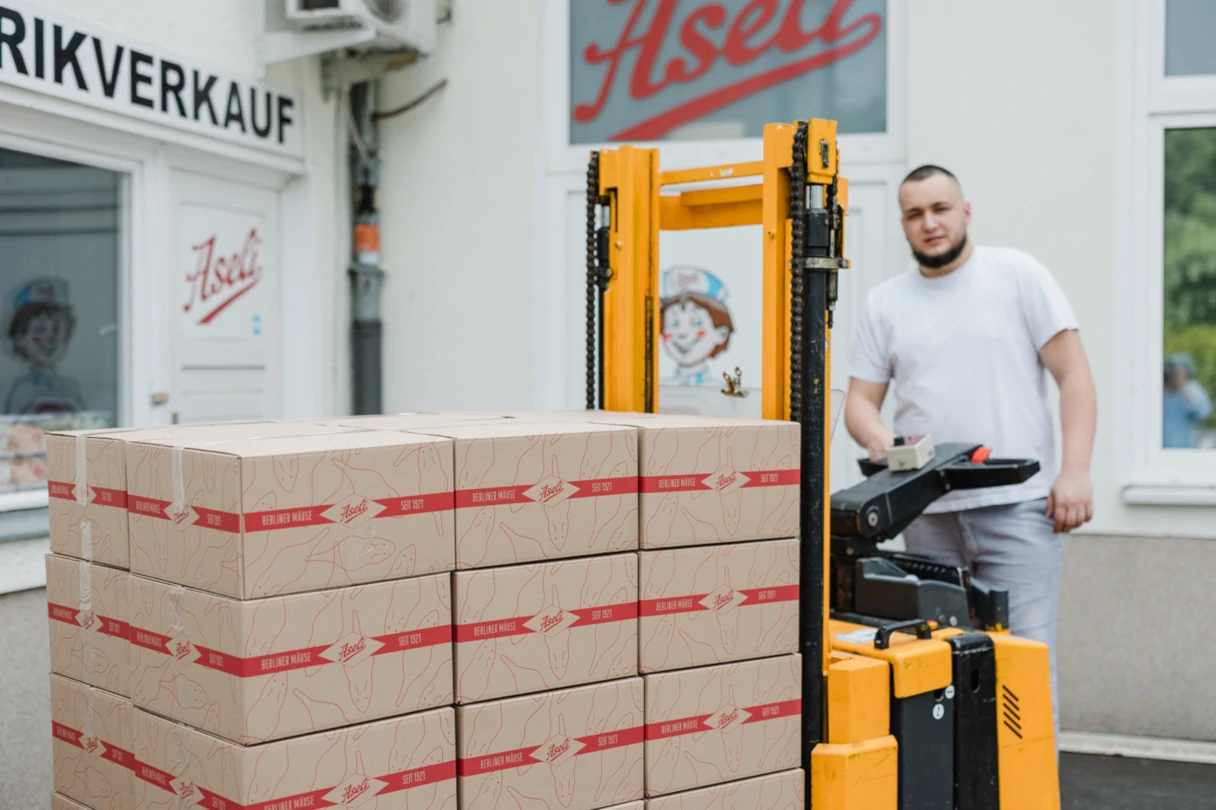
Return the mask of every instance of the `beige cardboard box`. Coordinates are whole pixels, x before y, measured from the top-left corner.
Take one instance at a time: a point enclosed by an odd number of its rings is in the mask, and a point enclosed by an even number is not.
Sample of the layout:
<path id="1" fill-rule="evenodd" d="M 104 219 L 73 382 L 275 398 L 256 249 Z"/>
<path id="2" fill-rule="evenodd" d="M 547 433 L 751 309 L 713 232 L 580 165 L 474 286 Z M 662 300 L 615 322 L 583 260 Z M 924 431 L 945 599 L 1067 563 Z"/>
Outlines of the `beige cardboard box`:
<path id="1" fill-rule="evenodd" d="M 499 414 L 488 412 L 438 412 L 434 413 L 409 413 L 382 415 L 351 416 L 325 420 L 325 424 L 358 428 L 368 430 L 417 430 L 423 428 L 448 427 L 467 423 L 479 423 L 489 421 L 499 421 L 507 418 Z"/>
<path id="2" fill-rule="evenodd" d="M 51 792 L 51 810 L 90 810 L 82 805 L 57 793 Z"/>
<path id="3" fill-rule="evenodd" d="M 436 575 L 249 601 L 240 601 L 131 575 L 131 648 L 133 701 L 138 706 L 245 745 L 330 729 L 453 703 L 450 575 Z"/>
<path id="4" fill-rule="evenodd" d="M 455 439 L 457 569 L 469 569 L 637 549 L 637 432 L 627 427 L 504 420 L 429 429 L 424 432 Z"/>
<path id="5" fill-rule="evenodd" d="M 316 425 L 291 425 L 262 421 L 220 423 L 211 425 L 181 425 L 144 428 L 48 432 L 46 436 L 50 542 L 52 552 L 129 569 L 129 552 L 125 444 L 132 441 L 200 437 L 282 435 L 319 430 Z"/>
<path id="6" fill-rule="evenodd" d="M 337 806 L 370 810 L 456 810 L 455 733 L 452 708 L 448 707 L 246 748 L 136 708 L 134 735 L 136 809 L 182 808 L 288 810 Z"/>
<path id="7" fill-rule="evenodd" d="M 791 655 L 645 676 L 646 796 L 657 796 L 799 767 L 801 715 L 801 655 Z"/>
<path id="8" fill-rule="evenodd" d="M 328 433 L 206 443 L 136 442 L 127 445 L 132 572 L 236 598 L 248 599 L 449 571 L 454 565 L 451 441 L 436 436 L 346 429 Z"/>
<path id="9" fill-rule="evenodd" d="M 638 591 L 637 552 L 536 564 L 458 572 L 454 574 L 456 698 L 457 704 L 544 691 L 615 679 L 637 674 L 638 641 L 637 600 Z"/>
<path id="10" fill-rule="evenodd" d="M 640 552 L 640 624 L 639 629 L 640 671 L 644 673 L 693 667 L 797 652 L 799 633 L 799 551 L 797 541 L 788 539 Z"/>
<path id="11" fill-rule="evenodd" d="M 805 771 L 798 769 L 758 777 L 646 800 L 646 810 L 741 810 L 745 808 L 755 808 L 759 810 L 805 810 Z"/>
<path id="12" fill-rule="evenodd" d="M 45 559 L 47 591 L 50 671 L 122 696 L 130 697 L 128 649 L 129 612 L 128 595 L 128 571 L 84 562 L 71 557 L 49 554 Z"/>
<path id="13" fill-rule="evenodd" d="M 639 470 L 640 548 L 650 549 L 797 536 L 799 512 L 800 427 L 794 422 L 737 418 L 596 411 L 570 411 L 553 414 L 538 414 L 531 418 L 570 423 L 619 424 L 638 428 Z"/>
<path id="14" fill-rule="evenodd" d="M 128 430 L 50 432 L 46 434 L 46 448 L 48 487 L 48 516 L 52 551 L 125 569 L 129 566 L 126 501 L 126 479 L 122 437 Z"/>
<path id="15" fill-rule="evenodd" d="M 53 768 L 53 790 L 94 810 L 132 807 L 132 703 L 127 699 L 52 673 L 50 677 L 50 695 Z M 20 740 L 10 739 L 7 744 L 20 748 Z"/>
<path id="16" fill-rule="evenodd" d="M 638 800 L 643 796 L 643 692 L 641 678 L 633 677 L 612 682 L 456 708 L 458 737 L 457 747 L 461 810 L 503 807 L 544 807 L 568 810 L 590 810 Z"/>

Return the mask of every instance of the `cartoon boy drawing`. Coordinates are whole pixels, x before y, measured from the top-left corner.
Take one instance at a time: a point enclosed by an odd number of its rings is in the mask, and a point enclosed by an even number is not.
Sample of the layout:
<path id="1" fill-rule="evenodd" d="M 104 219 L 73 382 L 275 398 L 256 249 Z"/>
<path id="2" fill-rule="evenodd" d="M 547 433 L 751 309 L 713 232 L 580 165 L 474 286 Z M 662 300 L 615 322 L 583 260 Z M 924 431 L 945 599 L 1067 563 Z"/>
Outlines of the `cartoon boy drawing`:
<path id="1" fill-rule="evenodd" d="M 5 400 L 5 412 L 12 414 L 30 414 L 54 412 L 74 412 L 86 408 L 76 381 L 56 373 L 55 366 L 66 354 L 76 323 L 68 298 L 68 282 L 56 279 L 37 279 L 21 287 L 12 300 L 12 313 L 7 333 L 14 354 L 29 366 L 29 372 L 13 381 Z"/>
<path id="2" fill-rule="evenodd" d="M 734 329 L 732 318 L 725 302 L 729 292 L 720 280 L 704 268 L 681 265 L 663 270 L 660 282 L 660 303 L 662 344 L 665 351 L 678 365 L 671 380 L 674 384 L 693 386 L 721 383 L 711 375 L 708 361 L 727 349 Z"/>

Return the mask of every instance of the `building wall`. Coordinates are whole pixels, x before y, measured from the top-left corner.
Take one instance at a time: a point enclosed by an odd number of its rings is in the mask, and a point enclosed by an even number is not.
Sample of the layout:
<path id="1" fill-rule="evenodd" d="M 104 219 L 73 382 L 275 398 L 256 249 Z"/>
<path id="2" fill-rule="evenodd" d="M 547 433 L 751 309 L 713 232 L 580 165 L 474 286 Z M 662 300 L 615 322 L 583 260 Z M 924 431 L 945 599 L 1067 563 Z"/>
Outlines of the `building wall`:
<path id="1" fill-rule="evenodd" d="M 347 315 L 331 305 L 339 294 L 338 283 L 345 283 L 344 224 L 339 203 L 347 193 L 338 187 L 346 137 L 338 127 L 336 96 L 323 96 L 320 59 L 311 58 L 270 66 L 264 80 L 296 95 L 304 125 L 306 174 L 294 179 L 284 191 L 284 228 L 307 240 L 307 247 L 283 258 L 284 333 L 283 340 L 284 416 L 309 416 L 345 413 L 349 405 L 338 397 L 344 370 L 335 353 L 337 318 Z M 211 0 L 205 3 L 168 3 L 157 0 L 55 0 L 55 11 L 103 26 L 130 39 L 141 40 L 242 76 L 256 77 L 262 74 L 256 55 L 261 21 L 260 0 Z"/>
<path id="2" fill-rule="evenodd" d="M 908 26 L 906 75 L 907 165 L 939 161 L 957 172 L 974 207 L 973 235 L 977 240 L 1018 246 L 1035 254 L 1053 270 L 1077 311 L 1099 394 L 1099 420 L 1092 466 L 1096 513 L 1093 523 L 1067 539 L 1060 628 L 1061 706 L 1064 729 L 1216 739 L 1216 717 L 1192 709 L 1212 702 L 1212 687 L 1198 675 L 1216 665 L 1216 657 L 1195 645 L 1195 629 L 1181 617 L 1201 616 L 1213 606 L 1202 577 L 1216 548 L 1210 508 L 1130 507 L 1123 502 L 1116 449 L 1122 437 L 1115 423 L 1117 345 L 1115 192 L 1117 178 L 1116 135 L 1121 88 L 1117 83 L 1116 7 L 1107 0 L 1002 4 L 941 0 L 905 5 Z M 446 77 L 449 86 L 410 114 L 383 121 L 382 251 L 385 268 L 385 409 L 531 406 L 537 344 L 532 321 L 567 317 L 535 307 L 534 270 L 564 222 L 548 220 L 536 192 L 544 172 L 540 66 L 539 3 L 525 9 L 503 4 L 458 5 L 454 25 L 442 26 L 439 57 L 388 78 L 380 108 L 395 108 Z"/>
<path id="3" fill-rule="evenodd" d="M 1117 331 L 1115 275 L 1116 173 L 1132 171 L 1116 162 L 1117 100 L 1123 89 L 1116 84 L 1116 9 L 1108 0 L 1031 0 L 1014 4 L 979 4 L 956 0 L 910 5 L 908 82 L 909 166 L 938 161 L 956 171 L 973 206 L 973 237 L 978 241 L 1012 245 L 1031 251 L 1054 272 L 1076 310 L 1098 391 L 1099 414 L 1092 469 L 1095 503 L 1094 522 L 1066 540 L 1059 641 L 1061 721 L 1064 729 L 1216 740 L 1216 716 L 1192 708 L 1214 703 L 1216 691 L 1200 674 L 1216 664 L 1216 654 L 1194 644 L 1195 630 L 1182 617 L 1207 615 L 1215 604 L 1204 574 L 1216 561 L 1216 528 L 1210 508 L 1128 506 L 1123 502 L 1116 450 L 1121 437 L 1114 420 Z"/>
<path id="4" fill-rule="evenodd" d="M 539 4 L 531 2 L 458 4 L 453 25 L 440 25 L 438 56 L 387 77 L 379 108 L 387 111 L 415 99 L 441 79 L 448 79 L 446 87 L 413 111 L 381 122 L 381 249 L 386 278 L 384 289 L 384 409 L 389 410 L 452 408 L 524 408 L 532 406 L 533 318 L 552 315 L 533 311 L 532 267 L 537 255 L 540 175 Z"/>

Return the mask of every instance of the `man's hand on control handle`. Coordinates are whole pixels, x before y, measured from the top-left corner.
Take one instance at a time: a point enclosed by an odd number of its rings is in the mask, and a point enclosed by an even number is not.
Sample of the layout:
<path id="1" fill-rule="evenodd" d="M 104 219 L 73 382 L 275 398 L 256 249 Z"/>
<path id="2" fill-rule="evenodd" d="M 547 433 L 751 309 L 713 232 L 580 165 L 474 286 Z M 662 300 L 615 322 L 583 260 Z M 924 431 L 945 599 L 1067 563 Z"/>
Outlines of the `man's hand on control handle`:
<path id="1" fill-rule="evenodd" d="M 886 457 L 888 449 L 895 445 L 896 434 L 880 426 L 872 431 L 866 441 L 866 448 L 869 454 L 869 460 L 874 463 Z"/>
<path id="2" fill-rule="evenodd" d="M 1092 487 L 1088 472 L 1083 470 L 1064 470 L 1057 478 L 1048 497 L 1046 516 L 1053 520 L 1055 533 L 1067 533 L 1081 526 L 1093 518 L 1093 502 Z"/>

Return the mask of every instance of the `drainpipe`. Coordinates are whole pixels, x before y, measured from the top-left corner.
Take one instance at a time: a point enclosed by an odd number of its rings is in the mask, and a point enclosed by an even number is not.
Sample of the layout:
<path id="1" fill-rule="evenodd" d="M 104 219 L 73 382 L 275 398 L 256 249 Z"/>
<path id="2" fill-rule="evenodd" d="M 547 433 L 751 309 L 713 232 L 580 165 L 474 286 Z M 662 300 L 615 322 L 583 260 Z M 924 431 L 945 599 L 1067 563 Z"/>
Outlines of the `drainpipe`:
<path id="1" fill-rule="evenodd" d="M 382 323 L 380 315 L 380 296 L 384 273 L 380 265 L 379 214 L 375 203 L 379 178 L 378 139 L 376 116 L 378 82 L 366 81 L 352 85 L 350 95 L 351 110 L 357 142 L 353 144 L 351 176 L 354 182 L 354 232 L 352 261 L 349 272 L 352 283 L 353 412 L 358 415 L 382 413 Z"/>

